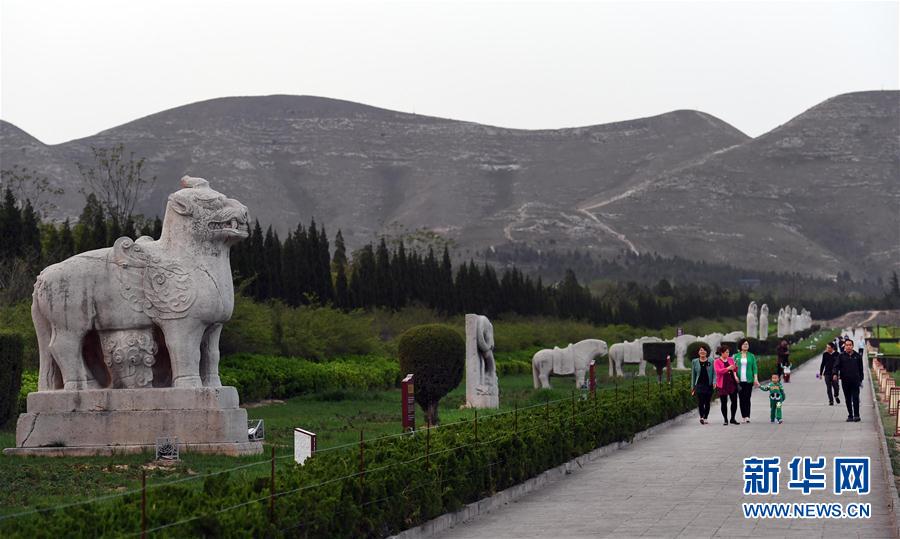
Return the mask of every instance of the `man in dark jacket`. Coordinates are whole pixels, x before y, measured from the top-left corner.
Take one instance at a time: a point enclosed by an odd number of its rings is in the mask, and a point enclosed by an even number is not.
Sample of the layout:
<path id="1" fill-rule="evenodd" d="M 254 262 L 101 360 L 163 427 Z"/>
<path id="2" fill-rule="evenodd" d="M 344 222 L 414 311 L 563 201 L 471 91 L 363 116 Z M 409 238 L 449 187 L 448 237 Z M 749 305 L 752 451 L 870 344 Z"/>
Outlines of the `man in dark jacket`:
<path id="1" fill-rule="evenodd" d="M 833 368 L 833 380 L 840 380 L 843 390 L 848 411 L 848 421 L 860 422 L 859 411 L 859 393 L 863 380 L 863 367 L 862 356 L 853 349 L 854 343 L 850 338 L 843 342 L 844 351 L 838 357 Z"/>
<path id="2" fill-rule="evenodd" d="M 840 405 L 839 390 L 839 386 L 837 381 L 833 378 L 834 372 L 834 366 L 838 358 L 838 354 L 834 344 L 830 342 L 826 344 L 826 350 L 823 354 L 820 366 L 819 375 L 825 381 L 829 405 L 833 405 L 835 398 Z"/>

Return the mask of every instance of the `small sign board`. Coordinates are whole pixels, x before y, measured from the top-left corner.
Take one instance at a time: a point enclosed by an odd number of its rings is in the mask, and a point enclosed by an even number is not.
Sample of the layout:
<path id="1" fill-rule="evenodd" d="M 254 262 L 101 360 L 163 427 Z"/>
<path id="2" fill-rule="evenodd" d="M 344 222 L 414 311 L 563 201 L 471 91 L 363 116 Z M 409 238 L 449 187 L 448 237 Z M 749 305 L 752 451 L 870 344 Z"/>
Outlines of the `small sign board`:
<path id="1" fill-rule="evenodd" d="M 294 459 L 298 464 L 302 464 L 316 452 L 316 435 L 315 433 L 298 428 L 294 428 Z"/>
<path id="2" fill-rule="evenodd" d="M 402 414 L 402 428 L 404 432 L 415 430 L 415 402 L 413 374 L 408 374 L 401 382 Z"/>
<path id="3" fill-rule="evenodd" d="M 677 329 L 676 336 L 679 337 L 684 335 L 684 331 L 682 327 L 678 327 Z"/>

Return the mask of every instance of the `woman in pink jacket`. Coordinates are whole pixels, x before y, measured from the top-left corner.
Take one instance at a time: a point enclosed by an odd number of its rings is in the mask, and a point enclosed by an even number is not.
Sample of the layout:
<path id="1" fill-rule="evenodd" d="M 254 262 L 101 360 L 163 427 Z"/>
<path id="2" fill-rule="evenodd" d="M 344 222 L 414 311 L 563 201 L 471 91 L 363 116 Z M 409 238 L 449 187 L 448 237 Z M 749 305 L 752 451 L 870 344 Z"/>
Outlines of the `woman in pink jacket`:
<path id="1" fill-rule="evenodd" d="M 737 390 L 738 386 L 735 362 L 730 356 L 730 349 L 726 346 L 719 346 L 716 352 L 718 356 L 714 363 L 714 368 L 716 375 L 716 386 L 720 400 L 721 408 L 725 427 L 729 424 L 727 412 L 727 403 L 730 397 L 731 403 L 731 416 L 730 423 L 735 425 L 739 424 L 735 418 L 737 407 Z"/>

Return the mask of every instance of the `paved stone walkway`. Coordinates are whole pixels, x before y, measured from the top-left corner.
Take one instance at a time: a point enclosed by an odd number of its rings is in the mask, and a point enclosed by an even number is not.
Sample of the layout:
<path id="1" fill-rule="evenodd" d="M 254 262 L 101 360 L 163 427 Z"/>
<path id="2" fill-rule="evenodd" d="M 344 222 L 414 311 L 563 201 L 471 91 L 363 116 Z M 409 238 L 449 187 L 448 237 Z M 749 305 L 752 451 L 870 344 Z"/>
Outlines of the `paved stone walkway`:
<path id="1" fill-rule="evenodd" d="M 518 501 L 445 532 L 440 538 L 550 537 L 556 539 L 580 537 L 836 537 L 895 538 L 888 506 L 890 495 L 882 471 L 880 444 L 868 377 L 861 393 L 861 423 L 846 423 L 845 404 L 828 406 L 824 383 L 815 377 L 821 359 L 815 357 L 793 374 L 791 383 L 786 385 L 785 424 L 770 424 L 767 393 L 754 391 L 751 424 L 723 426 L 718 401 L 714 401 L 708 426 L 693 420 L 672 427 L 651 438 L 593 462 L 571 475 L 526 496 Z M 860 520 L 744 519 L 740 504 L 753 501 L 796 502 L 871 502 L 872 518 Z M 866 496 L 831 494 L 832 477 L 831 464 L 834 456 L 871 456 L 871 493 Z M 743 496 L 742 458 L 752 456 L 767 457 L 781 456 L 780 494 L 776 496 Z M 799 491 L 786 489 L 790 477 L 787 464 L 793 456 L 827 457 L 827 492 L 818 491 L 804 497 Z"/>

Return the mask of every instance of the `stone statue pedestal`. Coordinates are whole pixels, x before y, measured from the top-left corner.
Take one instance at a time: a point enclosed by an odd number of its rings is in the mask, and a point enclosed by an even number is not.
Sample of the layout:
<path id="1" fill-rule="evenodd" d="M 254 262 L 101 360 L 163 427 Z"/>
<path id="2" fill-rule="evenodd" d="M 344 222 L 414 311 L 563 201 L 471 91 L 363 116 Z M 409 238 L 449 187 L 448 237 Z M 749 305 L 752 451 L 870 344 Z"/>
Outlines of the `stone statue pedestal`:
<path id="1" fill-rule="evenodd" d="M 161 388 L 32 392 L 28 395 L 27 412 L 18 418 L 16 433 L 16 447 L 3 450 L 8 455 L 80 456 L 121 454 L 155 450 L 156 438 L 177 437 L 180 451 L 231 455 L 235 456 L 262 453 L 262 442 L 249 442 L 246 410 L 239 408 L 238 394 L 233 386 L 213 388 Z"/>

